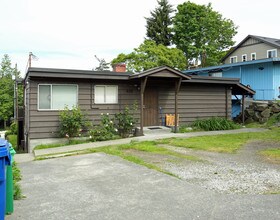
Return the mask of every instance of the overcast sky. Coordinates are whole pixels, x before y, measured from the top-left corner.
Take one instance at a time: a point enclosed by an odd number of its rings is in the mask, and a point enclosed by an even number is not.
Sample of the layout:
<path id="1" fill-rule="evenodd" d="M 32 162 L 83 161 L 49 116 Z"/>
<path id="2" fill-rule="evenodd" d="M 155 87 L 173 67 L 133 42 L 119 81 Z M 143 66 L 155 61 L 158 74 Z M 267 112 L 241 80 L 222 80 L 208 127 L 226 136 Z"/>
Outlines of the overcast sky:
<path id="1" fill-rule="evenodd" d="M 144 18 L 150 16 L 150 11 L 154 9 L 157 4 L 157 0 L 100 0 L 96 1 L 92 0 L 17 0 L 0 0 L 0 59 L 5 54 L 9 54 L 12 60 L 13 65 L 17 63 L 19 69 L 24 77 L 28 58 L 28 54 L 31 50 L 39 59 L 38 61 L 33 61 L 32 66 L 40 67 L 59 68 L 91 69 L 97 66 L 97 62 L 94 57 L 95 54 L 109 62 L 120 53 L 128 53 L 143 42 L 146 31 L 145 26 L 146 22 Z M 280 38 L 280 32 L 279 27 L 280 15 L 279 11 L 280 5 L 280 0 L 271 0 L 267 1 L 261 0 L 237 0 L 233 1 L 217 0 L 192 0 L 198 4 L 208 4 L 210 1 L 214 10 L 218 11 L 226 18 L 232 19 L 238 27 L 238 33 L 234 39 L 237 43 L 250 34 L 275 38 Z M 186 1 L 180 0 L 168 0 L 174 7 Z"/>

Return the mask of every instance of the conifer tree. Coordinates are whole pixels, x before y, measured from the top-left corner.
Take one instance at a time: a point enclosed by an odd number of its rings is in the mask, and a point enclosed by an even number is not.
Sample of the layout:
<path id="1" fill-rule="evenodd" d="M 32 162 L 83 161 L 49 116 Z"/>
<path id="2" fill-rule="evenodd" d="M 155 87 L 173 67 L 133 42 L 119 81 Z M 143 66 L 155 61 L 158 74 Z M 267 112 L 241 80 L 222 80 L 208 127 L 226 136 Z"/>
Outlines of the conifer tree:
<path id="1" fill-rule="evenodd" d="M 151 17 L 145 18 L 147 22 L 146 27 L 147 31 L 146 35 L 147 39 L 155 41 L 157 45 L 161 44 L 165 46 L 170 46 L 172 37 L 171 28 L 172 22 L 171 13 L 175 11 L 173 10 L 172 6 L 168 3 L 168 0 L 158 0 L 158 5 L 154 11 L 151 11 Z"/>

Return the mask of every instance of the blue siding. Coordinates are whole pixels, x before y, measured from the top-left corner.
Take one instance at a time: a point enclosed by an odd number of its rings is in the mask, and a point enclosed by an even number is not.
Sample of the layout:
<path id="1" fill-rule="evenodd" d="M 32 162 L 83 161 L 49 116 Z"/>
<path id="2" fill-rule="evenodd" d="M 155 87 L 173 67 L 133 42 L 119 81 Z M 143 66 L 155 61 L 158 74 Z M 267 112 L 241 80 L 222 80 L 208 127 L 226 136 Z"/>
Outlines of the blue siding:
<path id="1" fill-rule="evenodd" d="M 274 67 L 272 61 L 271 63 L 267 63 L 255 64 L 240 66 L 232 67 L 231 69 L 223 71 L 223 77 L 232 78 L 240 78 L 241 83 L 245 85 L 250 85 L 251 88 L 256 91 L 256 93 L 254 97 L 254 99 L 259 100 L 271 100 L 275 99 L 275 88 L 273 85 L 273 71 Z M 261 71 L 260 67 L 264 68 Z"/>
<path id="2" fill-rule="evenodd" d="M 240 101 L 238 100 L 232 100 L 232 112 L 231 114 L 232 118 L 236 117 L 241 112 L 241 108 Z"/>
<path id="3" fill-rule="evenodd" d="M 208 76 L 208 72 L 223 72 L 223 77 L 230 78 L 239 78 L 241 83 L 245 85 L 250 85 L 251 88 L 257 92 L 254 96 L 254 99 L 259 100 L 280 100 L 279 96 L 280 94 L 280 58 L 271 58 L 269 59 L 258 60 L 243 62 L 235 63 L 196 69 L 183 71 L 184 73 L 189 74 L 197 74 L 203 76 Z"/>
<path id="4" fill-rule="evenodd" d="M 280 64 L 276 63 L 278 64 L 274 64 L 273 77 L 273 83 L 274 93 L 274 97 L 276 100 L 280 100 L 279 96 L 280 94 L 280 88 L 279 90 L 280 84 Z"/>

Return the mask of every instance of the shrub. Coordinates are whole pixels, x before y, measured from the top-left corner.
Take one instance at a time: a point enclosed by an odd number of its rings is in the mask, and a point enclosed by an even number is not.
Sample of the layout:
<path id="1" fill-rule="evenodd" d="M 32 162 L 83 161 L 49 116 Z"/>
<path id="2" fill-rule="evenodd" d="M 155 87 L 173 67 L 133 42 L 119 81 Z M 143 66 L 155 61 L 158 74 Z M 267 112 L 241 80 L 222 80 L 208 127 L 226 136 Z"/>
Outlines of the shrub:
<path id="1" fill-rule="evenodd" d="M 67 137 L 71 138 L 72 137 L 79 136 L 79 133 L 83 130 L 87 130 L 90 125 L 89 121 L 86 118 L 84 114 L 79 107 L 73 107 L 71 110 L 66 107 L 65 108 L 65 109 L 61 111 L 59 116 L 60 122 L 60 136 L 63 137 Z"/>
<path id="2" fill-rule="evenodd" d="M 13 122 L 10 126 L 10 128 L 11 134 L 12 134 L 16 135 L 17 133 L 18 127 L 17 122 Z"/>
<path id="3" fill-rule="evenodd" d="M 118 138 L 117 134 L 117 130 L 114 126 L 114 123 L 112 119 L 110 119 L 110 117 L 108 113 L 106 114 L 101 114 L 101 121 L 100 125 L 96 126 L 94 129 L 90 131 L 90 140 L 93 141 L 99 141 L 110 140 Z"/>
<path id="4" fill-rule="evenodd" d="M 21 173 L 18 167 L 17 166 L 16 162 L 13 162 L 12 166 L 13 178 L 13 186 L 14 192 L 13 196 L 14 200 L 18 200 L 22 198 L 22 193 L 21 188 L 19 182 L 21 179 Z"/>
<path id="5" fill-rule="evenodd" d="M 129 134 L 131 134 L 134 127 L 135 127 L 136 121 L 134 117 L 133 118 L 133 113 L 131 113 L 131 109 L 129 107 L 125 107 L 125 108 L 122 112 L 115 114 L 116 127 L 118 130 L 119 135 L 124 138 L 129 136 Z M 137 106 L 135 105 L 134 104 L 134 109 L 132 110 L 136 110 Z"/>
<path id="6" fill-rule="evenodd" d="M 227 130 L 240 128 L 240 126 L 236 124 L 232 121 L 228 120 L 224 118 L 215 117 L 211 117 L 213 118 L 205 119 L 201 120 L 199 119 L 193 122 L 191 126 L 197 129 L 208 131 L 219 130 Z"/>

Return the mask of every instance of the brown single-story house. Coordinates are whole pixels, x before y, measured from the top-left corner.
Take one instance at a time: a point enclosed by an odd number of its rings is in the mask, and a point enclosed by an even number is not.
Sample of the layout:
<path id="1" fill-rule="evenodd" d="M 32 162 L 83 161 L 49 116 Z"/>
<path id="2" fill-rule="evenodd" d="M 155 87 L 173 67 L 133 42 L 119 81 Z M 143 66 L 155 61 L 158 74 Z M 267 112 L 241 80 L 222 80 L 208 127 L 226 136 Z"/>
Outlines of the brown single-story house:
<path id="1" fill-rule="evenodd" d="M 198 118 L 207 118 L 215 116 L 229 118 L 231 117 L 231 95 L 253 95 L 254 91 L 239 83 L 239 79 L 211 77 L 188 76 L 181 72 L 172 68 L 165 66 L 155 68 L 139 73 L 121 72 L 118 70 L 125 71 L 122 66 L 116 66 L 113 71 L 96 71 L 64 69 L 37 68 L 33 67 L 29 68 L 24 80 L 25 95 L 24 112 L 24 142 L 26 147 L 32 144 L 35 139 L 45 139 L 57 137 L 59 125 L 59 110 L 64 109 L 65 105 L 70 106 L 79 105 L 81 109 L 86 111 L 88 116 L 97 125 L 100 121 L 100 114 L 103 113 L 115 114 L 127 106 L 132 106 L 136 101 L 139 107 L 135 115 L 139 120 L 140 134 L 143 133 L 143 126 L 155 126 L 162 125 L 165 114 L 175 114 L 175 131 L 177 127 L 177 120 L 179 114 L 179 124 L 182 125 L 190 123 Z"/>

